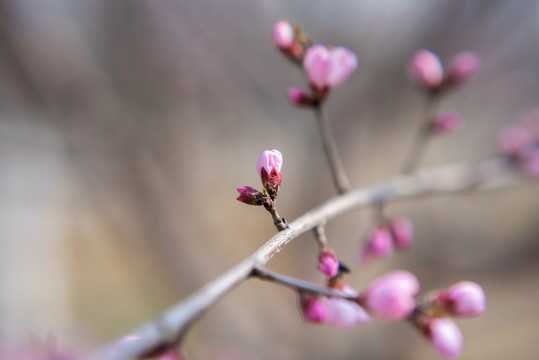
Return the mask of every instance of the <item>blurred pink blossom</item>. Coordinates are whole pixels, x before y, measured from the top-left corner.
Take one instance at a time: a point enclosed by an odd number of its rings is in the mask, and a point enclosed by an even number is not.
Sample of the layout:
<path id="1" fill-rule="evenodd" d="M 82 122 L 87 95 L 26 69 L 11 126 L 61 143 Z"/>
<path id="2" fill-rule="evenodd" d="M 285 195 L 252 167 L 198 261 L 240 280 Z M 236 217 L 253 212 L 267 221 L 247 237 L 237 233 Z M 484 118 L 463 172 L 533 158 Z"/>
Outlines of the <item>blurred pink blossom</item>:
<path id="1" fill-rule="evenodd" d="M 464 121 L 462 117 L 458 112 L 452 110 L 448 110 L 440 113 L 435 117 L 432 123 L 432 126 L 435 131 L 439 133 L 446 133 L 455 131 L 462 127 Z"/>
<path id="2" fill-rule="evenodd" d="M 423 330 L 431 343 L 438 352 L 443 356 L 447 358 L 456 358 L 460 355 L 463 341 L 461 332 L 457 325 L 450 318 L 432 318 L 427 321 Z"/>
<path id="3" fill-rule="evenodd" d="M 478 70 L 481 62 L 479 56 L 475 53 L 471 51 L 466 51 L 456 54 L 453 58 L 449 66 L 448 74 L 448 78 L 450 83 L 456 85 L 463 83 L 470 79 Z"/>
<path id="4" fill-rule="evenodd" d="M 408 218 L 402 217 L 395 217 L 390 222 L 390 229 L 393 236 L 394 243 L 396 247 L 401 250 L 406 250 L 410 248 L 413 242 L 414 227 L 412 222 Z"/>
<path id="5" fill-rule="evenodd" d="M 390 232 L 385 226 L 379 226 L 372 230 L 369 234 L 367 238 L 367 242 L 364 247 L 359 254 L 359 261 L 362 263 L 366 263 L 374 259 L 384 258 L 390 255 L 393 249 L 393 238 Z"/>
<path id="6" fill-rule="evenodd" d="M 463 281 L 453 285 L 439 294 L 436 300 L 440 302 L 446 311 L 453 316 L 462 317 L 469 317 L 481 314 L 485 309 L 485 297 L 482 287 L 475 283 L 467 281 Z"/>
<path id="7" fill-rule="evenodd" d="M 300 306 L 304 317 L 306 321 L 313 323 L 325 323 L 328 318 L 328 311 L 325 304 L 322 300 L 317 297 L 313 295 L 300 295 Z"/>
<path id="8" fill-rule="evenodd" d="M 366 311 L 358 304 L 349 300 L 338 298 L 331 298 L 325 297 L 320 300 L 325 304 L 328 314 L 326 323 L 333 326 L 343 329 L 349 329 L 357 323 L 365 323 L 370 321 L 370 318 Z M 352 295 L 358 295 L 357 292 L 347 285 L 339 289 Z"/>
<path id="9" fill-rule="evenodd" d="M 288 20 L 282 20 L 276 23 L 275 23 L 272 29 L 272 39 L 274 43 L 279 49 L 284 50 L 291 48 L 294 44 L 294 31 L 292 26 Z"/>
<path id="10" fill-rule="evenodd" d="M 300 105 L 305 105 L 310 104 L 312 100 L 310 96 L 304 92 L 305 91 L 300 88 L 296 87 L 292 87 L 287 90 L 287 97 L 291 105 L 299 106 Z"/>
<path id="11" fill-rule="evenodd" d="M 444 76 L 443 66 L 438 56 L 429 50 L 425 49 L 421 49 L 414 53 L 407 69 L 408 75 L 412 82 L 427 90 L 433 90 L 439 87 L 442 83 Z"/>
<path id="12" fill-rule="evenodd" d="M 304 59 L 304 67 L 312 87 L 318 90 L 324 90 L 334 88 L 340 84 L 354 71 L 358 62 L 356 54 L 344 47 L 340 47 L 328 48 L 322 45 L 314 45 L 309 48 L 306 53 Z"/>
<path id="13" fill-rule="evenodd" d="M 336 276 L 338 272 L 339 268 L 339 261 L 332 249 L 325 249 L 319 254 L 318 265 L 318 270 L 322 273 L 326 275 L 330 278 L 332 278 Z"/>
<path id="14" fill-rule="evenodd" d="M 377 279 L 370 284 L 362 296 L 364 306 L 375 315 L 385 320 L 392 321 L 397 321 L 405 319 L 415 308 L 415 302 L 414 297 L 417 293 L 419 289 L 419 283 L 416 277 L 412 274 L 406 271 L 398 270 L 389 273 Z"/>

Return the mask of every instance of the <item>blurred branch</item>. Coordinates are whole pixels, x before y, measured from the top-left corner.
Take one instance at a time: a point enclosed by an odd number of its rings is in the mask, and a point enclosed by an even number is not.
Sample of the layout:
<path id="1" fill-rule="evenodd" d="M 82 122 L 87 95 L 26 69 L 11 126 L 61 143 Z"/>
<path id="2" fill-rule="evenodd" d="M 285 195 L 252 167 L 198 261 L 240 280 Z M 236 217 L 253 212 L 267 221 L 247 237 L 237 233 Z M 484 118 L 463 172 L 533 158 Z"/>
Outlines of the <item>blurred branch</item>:
<path id="1" fill-rule="evenodd" d="M 256 265 L 251 274 L 252 277 L 256 277 L 260 279 L 269 281 L 284 285 L 300 292 L 303 292 L 333 297 L 337 297 L 352 300 L 357 300 L 358 296 L 357 294 L 352 294 L 345 292 L 314 284 L 282 275 L 274 273 L 259 265 Z"/>
<path id="2" fill-rule="evenodd" d="M 308 212 L 289 224 L 289 228 L 276 234 L 252 255 L 155 319 L 133 332 L 139 336 L 140 340 L 126 345 L 121 352 L 117 351 L 114 344 L 98 353 L 91 355 L 89 359 L 99 359 L 116 360 L 137 358 L 142 354 L 147 354 L 168 344 L 180 341 L 190 326 L 222 297 L 252 275 L 256 268 L 260 275 L 260 267 L 266 263 L 289 243 L 300 235 L 338 216 L 356 209 L 381 201 L 408 199 L 427 195 L 448 194 L 503 188 L 523 184 L 518 178 L 511 175 L 509 165 L 503 158 L 494 158 L 475 164 L 454 164 L 434 167 L 418 171 L 413 174 L 395 177 L 387 181 L 369 186 L 355 189 L 339 196 L 334 197 Z"/>
<path id="3" fill-rule="evenodd" d="M 329 164 L 333 180 L 339 194 L 342 194 L 350 190 L 352 187 L 348 178 L 338 151 L 336 142 L 330 125 L 328 116 L 326 111 L 322 104 L 318 104 L 314 108 L 316 118 L 325 153 Z"/>
<path id="4" fill-rule="evenodd" d="M 419 129 L 415 139 L 412 143 L 411 148 L 407 155 L 406 159 L 404 163 L 402 173 L 408 174 L 414 171 L 420 163 L 422 159 L 428 142 L 432 134 L 430 127 L 430 125 L 438 110 L 440 102 L 440 94 L 428 95 L 423 121 Z"/>

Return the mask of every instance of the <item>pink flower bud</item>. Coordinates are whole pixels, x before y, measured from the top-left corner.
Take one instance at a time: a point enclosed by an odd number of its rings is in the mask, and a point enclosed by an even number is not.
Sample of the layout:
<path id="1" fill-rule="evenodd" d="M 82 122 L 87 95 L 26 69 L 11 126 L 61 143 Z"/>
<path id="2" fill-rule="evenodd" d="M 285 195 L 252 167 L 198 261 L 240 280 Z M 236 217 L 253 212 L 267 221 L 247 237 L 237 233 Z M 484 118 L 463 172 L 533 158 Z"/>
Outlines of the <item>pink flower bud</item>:
<path id="1" fill-rule="evenodd" d="M 539 177 L 539 148 L 536 147 L 525 153 L 523 160 L 522 167 L 523 170 L 529 175 L 535 177 Z"/>
<path id="2" fill-rule="evenodd" d="M 517 124 L 506 124 L 500 131 L 498 140 L 501 151 L 505 154 L 511 156 L 516 156 L 522 154 L 531 142 L 531 138 L 529 133 L 525 127 Z"/>
<path id="3" fill-rule="evenodd" d="M 432 127 L 436 132 L 441 133 L 445 133 L 452 132 L 460 128 L 463 124 L 463 119 L 458 112 L 449 110 L 450 111 L 444 111 L 438 114 L 434 119 L 432 123 Z"/>
<path id="4" fill-rule="evenodd" d="M 450 318 L 432 318 L 427 321 L 423 330 L 431 343 L 438 352 L 443 356 L 447 358 L 457 358 L 461 352 L 463 339 L 459 328 Z"/>
<path id="5" fill-rule="evenodd" d="M 485 309 L 485 296 L 482 288 L 478 284 L 467 281 L 462 281 L 450 287 L 446 290 L 441 292 L 438 296 L 436 300 L 440 302 L 447 313 L 459 317 L 469 317 L 481 314 Z"/>
<path id="6" fill-rule="evenodd" d="M 409 272 L 400 270 L 391 272 L 379 278 L 370 284 L 362 296 L 364 306 L 375 315 L 385 320 L 392 321 L 397 321 L 405 319 L 415 308 L 414 295 L 419 291 L 419 283 L 416 277 Z"/>
<path id="7" fill-rule="evenodd" d="M 393 247 L 393 238 L 389 230 L 385 227 L 379 226 L 372 231 L 368 236 L 366 245 L 359 255 L 359 261 L 362 263 L 366 263 L 373 259 L 377 259 L 386 257 L 392 253 Z"/>
<path id="8" fill-rule="evenodd" d="M 427 90 L 436 90 L 442 83 L 444 75 L 442 63 L 437 55 L 430 51 L 425 49 L 421 49 L 414 54 L 408 66 L 408 75 L 411 81 L 423 88 Z"/>
<path id="9" fill-rule="evenodd" d="M 300 304 L 303 315 L 306 321 L 313 323 L 325 323 L 328 318 L 328 311 L 325 304 L 318 298 L 312 295 L 306 295 L 302 294 L 300 297 Z"/>
<path id="10" fill-rule="evenodd" d="M 476 53 L 469 51 L 464 51 L 466 52 L 461 52 L 455 55 L 450 64 L 448 74 L 449 72 L 448 78 L 450 83 L 454 85 L 460 84 L 465 82 L 474 75 L 477 71 L 480 65 L 480 59 Z"/>
<path id="11" fill-rule="evenodd" d="M 281 172 L 282 164 L 283 160 L 281 152 L 275 149 L 270 150 L 266 150 L 261 154 L 259 158 L 256 166 L 258 174 L 261 178 L 263 186 L 268 190 L 272 189 L 276 186 L 281 186 Z"/>
<path id="12" fill-rule="evenodd" d="M 236 190 L 241 194 L 235 199 L 246 204 L 253 205 L 262 205 L 261 203 L 257 203 L 258 199 L 262 198 L 262 194 L 257 190 L 251 187 L 247 186 L 243 187 L 240 187 Z"/>
<path id="13" fill-rule="evenodd" d="M 406 250 L 410 248 L 413 242 L 414 227 L 412 222 L 408 218 L 402 217 L 398 217 L 390 220 L 390 229 L 393 236 L 394 243 L 397 248 L 401 250 Z"/>
<path id="14" fill-rule="evenodd" d="M 274 43 L 279 49 L 284 50 L 290 49 L 295 43 L 294 36 L 294 30 L 289 21 L 285 20 L 282 20 L 274 24 L 272 31 L 272 39 Z"/>
<path id="15" fill-rule="evenodd" d="M 336 276 L 338 272 L 339 268 L 339 261 L 332 249 L 325 249 L 320 253 L 318 261 L 318 270 L 322 273 L 326 275 L 330 278 L 332 278 Z"/>
<path id="16" fill-rule="evenodd" d="M 328 48 L 322 45 L 314 45 L 309 48 L 306 53 L 304 59 L 304 67 L 312 87 L 317 90 L 324 90 L 334 88 L 340 84 L 354 71 L 358 62 L 356 54 L 344 47 Z"/>
<path id="17" fill-rule="evenodd" d="M 351 301 L 339 298 L 326 298 L 321 299 L 326 306 L 328 313 L 328 317 L 326 321 L 327 324 L 343 329 L 348 329 L 352 327 L 357 323 L 365 323 L 370 321 L 370 317 L 363 308 L 356 303 Z"/>
<path id="18" fill-rule="evenodd" d="M 287 97 L 291 105 L 299 106 L 302 105 L 307 105 L 312 104 L 312 98 L 307 94 L 300 88 L 294 87 L 287 89 Z"/>

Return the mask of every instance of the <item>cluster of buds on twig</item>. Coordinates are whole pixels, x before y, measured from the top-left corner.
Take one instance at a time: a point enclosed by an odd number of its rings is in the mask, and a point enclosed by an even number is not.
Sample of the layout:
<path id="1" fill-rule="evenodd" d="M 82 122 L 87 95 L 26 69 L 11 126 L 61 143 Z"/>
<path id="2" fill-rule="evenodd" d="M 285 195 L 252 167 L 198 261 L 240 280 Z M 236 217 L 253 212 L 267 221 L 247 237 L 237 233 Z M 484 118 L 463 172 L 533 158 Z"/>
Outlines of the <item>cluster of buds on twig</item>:
<path id="1" fill-rule="evenodd" d="M 274 24 L 272 31 L 272 40 L 274 44 L 285 56 L 296 64 L 300 64 L 307 48 L 312 44 L 310 37 L 302 31 L 300 24 L 296 24 L 293 26 L 288 20 L 284 19 Z"/>
<path id="2" fill-rule="evenodd" d="M 425 115 L 425 122 L 420 129 L 419 136 L 412 146 L 404 165 L 403 171 L 408 174 L 416 167 L 424 151 L 426 141 L 430 136 L 454 132 L 463 126 L 463 118 L 459 113 L 453 110 L 439 111 L 440 100 L 445 93 L 465 83 L 479 70 L 480 60 L 478 55 L 470 51 L 461 52 L 454 56 L 449 65 L 448 69 L 444 70 L 442 63 L 438 56 L 430 50 L 422 49 L 415 52 L 408 64 L 407 71 L 410 80 L 420 88 L 427 95 L 427 107 Z"/>
<path id="3" fill-rule="evenodd" d="M 286 221 L 278 215 L 276 208 L 276 202 L 279 189 L 281 185 L 281 171 L 283 160 L 281 152 L 275 149 L 270 150 L 265 150 L 260 156 L 257 162 L 256 168 L 261 180 L 263 187 L 261 191 L 249 186 L 245 186 L 237 188 L 239 195 L 236 200 L 249 205 L 262 206 L 272 215 L 275 225 L 279 231 L 283 230 L 287 228 Z"/>
<path id="4" fill-rule="evenodd" d="M 455 358 L 460 355 L 463 341 L 461 331 L 455 323 L 450 317 L 464 318 L 476 316 L 482 313 L 485 309 L 485 296 L 483 290 L 478 284 L 467 281 L 462 281 L 442 291 L 434 291 L 426 295 L 423 301 L 419 303 L 415 310 L 410 317 L 410 321 L 423 333 L 438 352 L 443 356 L 449 358 Z"/>
<path id="5" fill-rule="evenodd" d="M 423 90 L 433 95 L 449 90 L 468 81 L 477 71 L 480 64 L 480 60 L 476 53 L 469 51 L 460 52 L 454 56 L 450 62 L 448 69 L 445 72 L 442 63 L 439 57 L 431 51 L 426 49 L 421 49 L 414 54 L 408 66 L 408 75 L 411 80 Z"/>
<path id="6" fill-rule="evenodd" d="M 342 273 L 328 281 L 328 288 L 341 291 L 351 295 L 351 299 L 300 294 L 300 302 L 302 313 L 307 322 L 332 325 L 342 329 L 347 329 L 358 323 L 365 323 L 370 321 L 369 313 L 380 319 L 393 322 L 405 320 L 414 310 L 416 305 L 414 298 L 419 289 L 419 282 L 414 275 L 406 271 L 398 270 L 389 273 L 373 281 L 363 292 L 359 293 L 344 281 Z"/>
<path id="7" fill-rule="evenodd" d="M 430 50 L 422 49 L 415 52 L 408 65 L 407 71 L 410 80 L 429 95 L 433 97 L 438 97 L 443 93 L 465 83 L 478 72 L 480 63 L 480 59 L 478 55 L 471 51 L 464 51 L 455 55 L 450 62 L 448 69 L 445 72 L 440 58 Z M 454 132 L 463 126 L 463 118 L 459 113 L 453 110 L 447 110 L 433 114 L 428 114 L 431 118 L 425 130 L 433 134 L 440 134 Z"/>
<path id="8" fill-rule="evenodd" d="M 508 124 L 501 129 L 499 135 L 499 146 L 501 151 L 509 160 L 509 161 L 528 174 L 535 177 L 539 177 L 539 109 L 534 109 L 524 113 L 518 122 Z"/>
<path id="9" fill-rule="evenodd" d="M 485 308 L 485 296 L 481 287 L 475 283 L 467 281 L 462 281 L 442 291 L 432 291 L 416 304 L 415 297 L 419 290 L 419 283 L 416 277 L 409 272 L 402 270 L 396 270 L 384 275 L 370 283 L 363 292 L 359 293 L 344 281 L 341 273 L 336 277 L 329 280 L 328 288 L 338 290 L 350 296 L 350 298 L 329 297 L 324 295 L 320 296 L 300 292 L 300 306 L 304 319 L 310 323 L 331 325 L 343 329 L 347 329 L 358 323 L 365 323 L 370 321 L 370 314 L 384 321 L 395 322 L 409 320 L 424 335 L 439 354 L 448 358 L 455 358 L 460 355 L 462 348 L 462 335 L 459 328 L 450 317 L 462 318 L 475 316 L 481 314 Z"/>
<path id="10" fill-rule="evenodd" d="M 358 60 L 356 54 L 344 47 L 338 47 L 326 46 L 318 44 L 313 45 L 309 37 L 303 33 L 299 25 L 294 27 L 286 20 L 282 20 L 275 24 L 273 28 L 272 37 L 274 44 L 289 58 L 304 69 L 310 85 L 310 91 L 305 91 L 301 88 L 295 87 L 288 89 L 287 96 L 292 105 L 301 106 L 316 106 L 325 99 L 330 90 L 341 84 L 357 67 Z"/>
<path id="11" fill-rule="evenodd" d="M 383 220 L 373 229 L 368 233 L 366 242 L 360 249 L 358 257 L 360 263 L 365 264 L 373 260 L 385 258 L 391 254 L 394 248 L 402 251 L 407 250 L 412 246 L 413 242 L 414 227 L 412 222 L 407 217 L 397 217 L 387 220 Z"/>
<path id="12" fill-rule="evenodd" d="M 304 319 L 310 323 L 331 325 L 341 329 L 348 329 L 359 323 L 365 323 L 371 320 L 365 309 L 356 302 L 342 298 L 322 296 L 300 293 L 300 306 Z M 354 297 L 359 297 L 359 293 L 344 281 L 344 273 L 349 271 L 346 267 L 341 265 L 338 270 L 338 274 L 328 280 L 327 288 L 341 291 Z"/>

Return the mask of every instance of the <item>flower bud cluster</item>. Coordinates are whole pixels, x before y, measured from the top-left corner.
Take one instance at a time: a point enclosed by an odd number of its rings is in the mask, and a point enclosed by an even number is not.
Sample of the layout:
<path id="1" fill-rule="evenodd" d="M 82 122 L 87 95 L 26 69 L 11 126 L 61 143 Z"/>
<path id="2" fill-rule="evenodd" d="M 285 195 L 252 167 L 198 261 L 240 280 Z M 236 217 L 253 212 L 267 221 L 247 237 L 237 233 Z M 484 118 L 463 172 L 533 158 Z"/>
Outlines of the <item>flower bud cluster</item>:
<path id="1" fill-rule="evenodd" d="M 284 19 L 274 24 L 272 31 L 271 37 L 274 44 L 281 52 L 291 60 L 300 64 L 304 54 L 305 48 L 309 46 L 310 42 L 309 38 L 304 34 L 299 26 L 293 27 L 291 23 L 288 20 Z"/>
<path id="2" fill-rule="evenodd" d="M 421 88 L 429 93 L 434 94 L 453 88 L 466 82 L 477 72 L 480 65 L 480 59 L 476 53 L 469 51 L 460 52 L 453 57 L 446 71 L 445 72 L 440 58 L 432 51 L 425 49 L 421 49 L 414 53 L 408 65 L 407 72 L 410 80 Z"/>
<path id="3" fill-rule="evenodd" d="M 412 316 L 412 321 L 425 336 L 436 350 L 443 356 L 449 358 L 455 358 L 460 355 L 462 348 L 462 335 L 460 329 L 450 317 L 455 317 L 462 318 L 476 316 L 482 313 L 485 309 L 485 296 L 483 290 L 478 284 L 467 281 L 462 281 L 451 286 L 444 290 L 431 292 L 416 309 Z"/>
<path id="4" fill-rule="evenodd" d="M 346 330 L 357 323 L 363 323 L 371 321 L 367 311 L 379 318 L 388 321 L 400 321 L 406 319 L 413 311 L 415 307 L 414 297 L 419 288 L 419 282 L 413 274 L 400 270 L 391 272 L 373 281 L 362 294 L 359 294 L 347 284 L 343 280 L 341 275 L 330 280 L 328 287 L 345 292 L 353 296 L 356 300 L 349 300 L 340 298 L 320 297 L 312 295 L 300 294 L 300 302 L 302 313 L 307 322 L 332 325 Z"/>
<path id="5" fill-rule="evenodd" d="M 370 318 L 366 311 L 356 302 L 342 298 L 321 296 L 321 297 L 309 294 L 300 294 L 300 305 L 303 316 L 307 322 L 318 324 L 326 324 L 334 326 L 341 329 L 349 329 L 357 323 L 365 323 L 370 321 Z M 344 282 L 341 276 L 332 278 L 329 282 L 328 287 L 332 289 L 339 290 L 353 296 L 360 296 L 354 289 Z"/>
<path id="6" fill-rule="evenodd" d="M 281 20 L 274 25 L 272 35 L 273 42 L 280 51 L 304 69 L 310 84 L 310 92 L 297 87 L 288 88 L 287 97 L 290 103 L 295 106 L 314 106 L 320 103 L 332 89 L 344 82 L 357 66 L 358 60 L 356 54 L 344 47 L 335 47 L 320 45 L 321 44 L 312 45 L 309 37 L 304 34 L 299 26 L 294 27 L 286 20 Z"/>
<path id="7" fill-rule="evenodd" d="M 372 260 L 384 258 L 388 256 L 392 253 L 394 248 L 401 250 L 407 250 L 412 246 L 414 229 L 413 224 L 408 218 L 402 217 L 396 217 L 388 221 L 384 221 L 373 229 L 367 236 L 366 244 L 361 248 L 358 256 L 360 263 L 366 264 Z"/>
<path id="8" fill-rule="evenodd" d="M 276 199 L 281 182 L 281 171 L 283 159 L 281 153 L 275 149 L 270 150 L 265 150 L 260 156 L 257 163 L 256 168 L 261 180 L 263 186 L 263 190 L 259 191 L 249 186 L 245 186 L 237 188 L 239 195 L 236 200 L 249 205 L 257 205 L 255 206 L 265 205 Z"/>
<path id="9" fill-rule="evenodd" d="M 539 109 L 533 109 L 524 113 L 519 121 L 505 125 L 499 132 L 498 141 L 500 150 L 512 163 L 516 165 L 527 174 L 535 177 L 539 177 Z"/>

